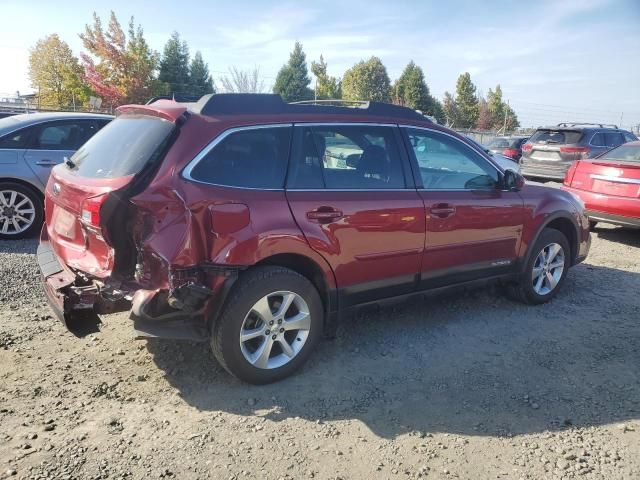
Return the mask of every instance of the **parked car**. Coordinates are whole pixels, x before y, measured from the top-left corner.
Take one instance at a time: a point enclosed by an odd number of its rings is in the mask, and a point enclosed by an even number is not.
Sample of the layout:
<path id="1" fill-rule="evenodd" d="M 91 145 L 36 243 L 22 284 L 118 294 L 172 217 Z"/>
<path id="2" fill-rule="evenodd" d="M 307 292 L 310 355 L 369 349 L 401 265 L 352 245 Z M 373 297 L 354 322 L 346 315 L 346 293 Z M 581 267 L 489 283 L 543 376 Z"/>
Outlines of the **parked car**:
<path id="1" fill-rule="evenodd" d="M 265 383 L 284 378 L 305 362 L 322 336 L 334 334 L 338 318 L 357 305 L 394 299 L 455 286 L 501 280 L 515 297 L 530 305 L 548 302 L 558 291 L 571 267 L 586 258 L 590 242 L 588 223 L 578 199 L 564 191 L 528 184 L 515 172 L 498 168 L 492 157 L 455 132 L 433 123 L 408 108 L 372 102 L 365 108 L 287 104 L 276 94 L 221 94 L 205 96 L 194 105 L 167 101 L 119 107 L 117 118 L 79 149 L 67 163 L 54 168 L 46 189 L 46 220 L 37 254 L 46 293 L 55 314 L 70 328 L 81 312 L 105 313 L 130 309 L 137 335 L 208 340 L 218 361 L 232 374 L 250 383 Z M 350 151 L 348 162 L 326 162 L 327 146 Z"/>
<path id="2" fill-rule="evenodd" d="M 562 180 L 571 164 L 575 161 L 595 157 L 615 147 L 627 142 L 638 140 L 635 135 L 614 125 L 575 123 L 561 123 L 551 127 L 539 128 L 522 147 L 523 154 L 521 160 L 522 172 L 525 177 Z"/>
<path id="3" fill-rule="evenodd" d="M 521 168 L 518 162 L 500 153 L 495 153 L 491 151 L 488 147 L 481 144 L 471 137 L 467 137 L 476 147 L 484 152 L 491 157 L 498 166 L 503 170 L 511 170 L 517 173 L 521 174 Z"/>
<path id="4" fill-rule="evenodd" d="M 14 239 L 26 237 L 36 233 L 40 229 L 44 215 L 43 210 L 43 193 L 52 167 L 62 162 L 65 157 L 69 157 L 85 142 L 111 120 L 112 116 L 96 114 L 55 112 L 57 113 L 44 113 L 22 114 L 0 119 L 0 239 Z"/>
<path id="5" fill-rule="evenodd" d="M 586 211 L 592 229 L 599 221 L 623 226 L 640 228 L 640 142 L 636 141 L 625 144 L 605 153 L 594 159 L 576 161 L 567 172 L 562 188 L 578 196 L 585 203 Z"/>
<path id="6" fill-rule="evenodd" d="M 491 140 L 486 146 L 493 154 L 500 154 L 513 160 L 514 161 L 519 162 L 522 155 L 522 145 L 528 140 L 529 136 L 507 136 L 505 137 L 497 137 Z"/>

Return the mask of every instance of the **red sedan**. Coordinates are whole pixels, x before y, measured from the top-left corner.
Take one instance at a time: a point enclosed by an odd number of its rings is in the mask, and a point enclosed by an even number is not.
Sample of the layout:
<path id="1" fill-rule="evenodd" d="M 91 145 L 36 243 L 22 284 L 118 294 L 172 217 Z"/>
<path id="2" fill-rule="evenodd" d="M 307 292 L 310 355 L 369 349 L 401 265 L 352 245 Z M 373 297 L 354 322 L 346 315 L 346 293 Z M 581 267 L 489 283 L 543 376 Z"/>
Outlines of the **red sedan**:
<path id="1" fill-rule="evenodd" d="M 640 140 L 624 144 L 607 152 L 597 158 L 575 161 L 565 176 L 563 189 L 576 195 L 584 202 L 586 211 L 591 227 L 595 226 L 597 222 L 604 222 L 623 226 L 640 228 Z"/>

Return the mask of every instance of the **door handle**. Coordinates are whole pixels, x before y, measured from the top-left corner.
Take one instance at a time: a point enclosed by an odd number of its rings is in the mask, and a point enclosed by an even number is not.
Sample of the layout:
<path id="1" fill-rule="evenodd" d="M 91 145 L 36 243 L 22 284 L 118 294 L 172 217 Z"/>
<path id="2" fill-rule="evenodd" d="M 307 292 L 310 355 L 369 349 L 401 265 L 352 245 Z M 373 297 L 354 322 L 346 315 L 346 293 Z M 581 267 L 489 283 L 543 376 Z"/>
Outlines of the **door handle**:
<path id="1" fill-rule="evenodd" d="M 456 210 L 455 207 L 449 204 L 436 204 L 430 208 L 430 213 L 440 218 L 446 218 L 454 215 Z"/>
<path id="2" fill-rule="evenodd" d="M 321 207 L 307 212 L 306 215 L 309 220 L 318 222 L 319 223 L 329 223 L 339 219 L 339 218 L 343 217 L 343 212 L 339 210 L 335 209 L 331 207 Z"/>
<path id="3" fill-rule="evenodd" d="M 45 159 L 44 160 L 36 161 L 36 165 L 43 166 L 54 166 L 58 164 L 59 163 L 51 160 Z"/>

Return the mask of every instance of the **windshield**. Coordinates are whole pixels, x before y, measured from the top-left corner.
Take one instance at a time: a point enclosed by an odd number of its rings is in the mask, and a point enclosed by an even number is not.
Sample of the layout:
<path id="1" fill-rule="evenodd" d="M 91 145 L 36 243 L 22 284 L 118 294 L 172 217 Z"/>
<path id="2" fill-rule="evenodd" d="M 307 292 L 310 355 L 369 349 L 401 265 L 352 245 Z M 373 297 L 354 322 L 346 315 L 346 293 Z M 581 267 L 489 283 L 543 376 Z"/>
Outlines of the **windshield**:
<path id="1" fill-rule="evenodd" d="M 573 130 L 562 130 L 542 129 L 538 129 L 529 140 L 530 143 L 547 144 L 574 144 L 579 142 L 582 136 L 582 132 Z"/>
<path id="2" fill-rule="evenodd" d="M 623 161 L 627 162 L 640 163 L 640 145 L 623 145 L 618 147 L 611 150 L 602 156 L 597 159 L 604 160 Z"/>
<path id="3" fill-rule="evenodd" d="M 166 120 L 155 117 L 142 115 L 122 115 L 111 122 L 96 134 L 75 153 L 67 164 L 72 171 L 81 177 L 100 178 L 113 178 L 133 175 L 139 172 L 153 155 L 165 142 L 174 128 L 174 124 Z"/>

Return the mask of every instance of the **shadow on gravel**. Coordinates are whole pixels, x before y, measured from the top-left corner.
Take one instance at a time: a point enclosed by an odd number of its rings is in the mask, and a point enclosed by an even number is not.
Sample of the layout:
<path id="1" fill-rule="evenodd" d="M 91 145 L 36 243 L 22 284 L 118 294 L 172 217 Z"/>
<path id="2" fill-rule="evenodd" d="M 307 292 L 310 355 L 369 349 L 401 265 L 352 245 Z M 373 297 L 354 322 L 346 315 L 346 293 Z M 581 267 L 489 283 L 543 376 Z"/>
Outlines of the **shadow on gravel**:
<path id="1" fill-rule="evenodd" d="M 245 415 L 260 415 L 276 421 L 296 416 L 313 421 L 348 419 L 361 421 L 380 437 L 391 438 L 407 432 L 444 432 L 477 435 L 507 435 L 538 432 L 574 426 L 598 425 L 640 418 L 640 301 L 640 274 L 581 264 L 572 270 L 562 292 L 550 304 L 534 307 L 514 303 L 491 291 L 476 291 L 453 297 L 443 297 L 360 313 L 342 325 L 337 340 L 324 342 L 301 372 L 285 381 L 261 387 L 246 385 L 232 378 L 213 359 L 206 344 L 149 341 L 148 347 L 156 362 L 185 401 L 202 411 L 222 411 Z"/>
<path id="2" fill-rule="evenodd" d="M 39 239 L 35 238 L 25 238 L 27 239 L 13 240 L 0 240 L 0 253 L 17 254 L 35 254 L 37 249 Z"/>
<path id="3" fill-rule="evenodd" d="M 633 247 L 637 247 L 640 248 L 640 229 L 633 229 L 620 227 L 610 228 L 604 228 L 596 227 L 593 234 L 601 238 L 614 242 L 619 243 Z"/>

